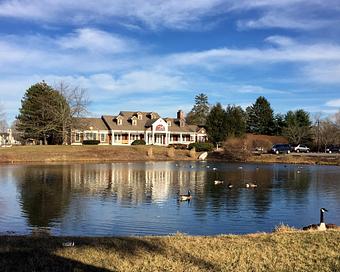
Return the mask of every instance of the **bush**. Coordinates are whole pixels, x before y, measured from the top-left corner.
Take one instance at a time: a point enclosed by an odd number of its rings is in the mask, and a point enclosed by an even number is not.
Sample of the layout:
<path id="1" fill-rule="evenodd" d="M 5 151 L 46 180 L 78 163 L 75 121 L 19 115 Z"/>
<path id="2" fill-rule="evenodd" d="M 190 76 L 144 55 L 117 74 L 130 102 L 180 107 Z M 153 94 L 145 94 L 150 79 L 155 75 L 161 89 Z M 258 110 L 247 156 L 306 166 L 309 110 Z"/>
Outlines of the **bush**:
<path id="1" fill-rule="evenodd" d="M 98 140 L 84 140 L 83 143 L 83 145 L 97 145 L 101 142 Z"/>
<path id="2" fill-rule="evenodd" d="M 185 144 L 171 144 L 167 147 L 171 148 L 172 147 L 175 149 L 186 149 L 189 147 Z"/>
<path id="3" fill-rule="evenodd" d="M 197 143 L 193 143 L 189 144 L 188 149 L 190 150 L 194 148 L 195 148 L 197 152 L 212 151 L 214 148 L 213 144 L 211 143 L 204 142 L 206 143 L 195 142 Z"/>
<path id="4" fill-rule="evenodd" d="M 143 140 L 136 140 L 132 142 L 131 145 L 146 145 L 146 142 Z"/>
<path id="5" fill-rule="evenodd" d="M 223 147 L 224 149 L 224 154 L 227 159 L 233 161 L 245 161 L 251 156 L 250 147 L 247 145 L 249 144 L 246 139 L 247 138 L 228 138 Z"/>

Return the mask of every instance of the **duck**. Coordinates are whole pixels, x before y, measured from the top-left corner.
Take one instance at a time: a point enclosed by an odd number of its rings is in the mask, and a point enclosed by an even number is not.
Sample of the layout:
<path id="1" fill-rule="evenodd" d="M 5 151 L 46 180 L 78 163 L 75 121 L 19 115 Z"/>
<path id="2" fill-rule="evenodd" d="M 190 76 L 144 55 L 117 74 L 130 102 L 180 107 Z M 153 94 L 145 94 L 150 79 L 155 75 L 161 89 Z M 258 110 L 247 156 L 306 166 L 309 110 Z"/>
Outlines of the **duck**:
<path id="1" fill-rule="evenodd" d="M 228 186 L 229 189 L 233 188 L 233 184 L 229 183 Z"/>
<path id="2" fill-rule="evenodd" d="M 241 166 L 239 166 L 238 169 L 240 169 L 240 170 L 244 168 Z"/>
<path id="3" fill-rule="evenodd" d="M 247 183 L 245 184 L 246 188 L 256 188 L 257 186 L 257 184 L 255 183 Z"/>
<path id="4" fill-rule="evenodd" d="M 215 180 L 214 183 L 215 185 L 222 184 L 225 182 L 221 180 Z"/>
<path id="5" fill-rule="evenodd" d="M 187 201 L 192 199 L 191 191 L 189 189 L 188 192 L 186 195 L 179 195 L 179 200 L 182 201 Z"/>
<path id="6" fill-rule="evenodd" d="M 336 229 L 340 228 L 335 224 L 325 224 L 324 219 L 324 213 L 329 211 L 325 208 L 320 208 L 320 223 L 318 224 L 313 224 L 303 227 L 303 230 L 310 230 L 312 229 L 320 231 L 324 231 L 328 229 Z"/>
<path id="7" fill-rule="evenodd" d="M 218 169 L 215 167 L 211 169 L 214 171 L 216 171 Z"/>

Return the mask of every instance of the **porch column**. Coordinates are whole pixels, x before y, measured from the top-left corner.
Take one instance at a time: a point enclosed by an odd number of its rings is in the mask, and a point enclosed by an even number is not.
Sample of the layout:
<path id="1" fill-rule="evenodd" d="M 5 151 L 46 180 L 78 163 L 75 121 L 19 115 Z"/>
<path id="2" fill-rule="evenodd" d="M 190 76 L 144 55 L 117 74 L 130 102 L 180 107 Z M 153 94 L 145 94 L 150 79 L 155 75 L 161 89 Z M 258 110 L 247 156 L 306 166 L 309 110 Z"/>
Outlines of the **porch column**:
<path id="1" fill-rule="evenodd" d="M 131 142 L 130 136 L 130 132 L 128 132 L 128 142 L 129 146 Z"/>
<path id="2" fill-rule="evenodd" d="M 114 138 L 115 136 L 113 131 L 111 131 L 111 135 L 112 133 L 111 138 L 111 143 L 113 146 L 115 139 Z"/>
<path id="3" fill-rule="evenodd" d="M 182 133 L 180 133 L 180 143 L 183 143 Z"/>

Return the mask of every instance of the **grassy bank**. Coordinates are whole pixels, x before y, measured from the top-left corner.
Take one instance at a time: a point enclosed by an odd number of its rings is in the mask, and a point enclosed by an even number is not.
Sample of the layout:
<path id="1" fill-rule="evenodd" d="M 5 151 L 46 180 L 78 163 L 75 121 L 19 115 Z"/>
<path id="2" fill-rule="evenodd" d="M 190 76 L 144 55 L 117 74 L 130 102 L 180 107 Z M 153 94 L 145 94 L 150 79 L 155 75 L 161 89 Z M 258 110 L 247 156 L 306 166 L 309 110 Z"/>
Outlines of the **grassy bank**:
<path id="1" fill-rule="evenodd" d="M 4 236 L 0 237 L 0 271 L 240 271 L 340 271 L 340 231 L 312 232 L 295 231 L 282 233 L 245 235 L 241 236 L 229 235 L 206 237 L 202 237 L 179 235 L 163 237 L 138 237 L 120 238 L 116 237 L 88 238 L 62 237 L 46 237 Z M 62 247 L 64 241 L 74 241 L 75 247 Z"/>
<path id="2" fill-rule="evenodd" d="M 292 154 L 283 154 L 279 155 L 269 154 L 253 155 L 248 158 L 246 162 L 263 163 L 277 163 L 298 164 L 307 164 L 330 165 L 336 165 L 340 166 L 340 154 L 300 154 L 294 153 Z"/>
<path id="3" fill-rule="evenodd" d="M 37 162 L 89 162 L 132 161 L 161 160 L 192 160 L 189 150 L 174 150 L 171 153 L 170 148 L 154 146 L 92 146 L 88 145 L 86 146 L 15 146 L 8 148 L 0 148 L 0 163 L 14 163 Z"/>
<path id="4" fill-rule="evenodd" d="M 126 161 L 145 161 L 184 160 L 196 160 L 200 153 L 193 154 L 188 150 L 172 150 L 166 147 L 152 146 L 15 146 L 8 148 L 0 148 L 0 163 L 60 162 L 103 162 Z M 334 165 L 340 165 L 340 154 L 299 154 L 295 153 L 286 155 L 263 154 L 257 155 L 247 155 L 243 161 L 257 163 L 284 163 L 307 164 Z M 227 156 L 222 152 L 214 152 L 209 154 L 208 160 L 227 161 L 233 161 L 233 159 Z"/>

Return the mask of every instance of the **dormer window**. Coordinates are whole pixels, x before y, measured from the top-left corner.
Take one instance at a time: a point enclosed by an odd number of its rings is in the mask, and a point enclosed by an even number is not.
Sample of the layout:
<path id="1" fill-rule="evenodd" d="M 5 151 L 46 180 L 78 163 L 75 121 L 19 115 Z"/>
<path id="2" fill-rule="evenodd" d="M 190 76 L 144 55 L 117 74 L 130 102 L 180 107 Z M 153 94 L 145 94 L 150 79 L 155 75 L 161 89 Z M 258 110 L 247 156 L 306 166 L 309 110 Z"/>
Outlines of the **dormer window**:
<path id="1" fill-rule="evenodd" d="M 131 124 L 134 126 L 138 125 L 137 124 L 137 117 L 135 116 L 134 115 L 131 119 Z"/>
<path id="2" fill-rule="evenodd" d="M 168 120 L 167 122 L 168 126 L 171 126 L 171 121 Z"/>
<path id="3" fill-rule="evenodd" d="M 142 120 L 142 115 L 139 111 L 137 114 L 137 116 L 138 120 Z"/>
<path id="4" fill-rule="evenodd" d="M 155 119 L 156 117 L 156 116 L 152 111 L 150 114 L 150 119 Z"/>
<path id="5" fill-rule="evenodd" d="M 119 116 L 115 119 L 117 120 L 117 125 L 122 125 L 122 118 L 123 117 Z"/>

